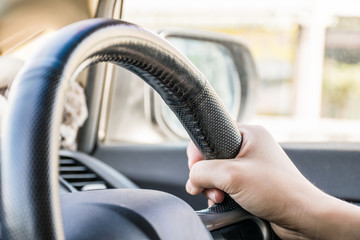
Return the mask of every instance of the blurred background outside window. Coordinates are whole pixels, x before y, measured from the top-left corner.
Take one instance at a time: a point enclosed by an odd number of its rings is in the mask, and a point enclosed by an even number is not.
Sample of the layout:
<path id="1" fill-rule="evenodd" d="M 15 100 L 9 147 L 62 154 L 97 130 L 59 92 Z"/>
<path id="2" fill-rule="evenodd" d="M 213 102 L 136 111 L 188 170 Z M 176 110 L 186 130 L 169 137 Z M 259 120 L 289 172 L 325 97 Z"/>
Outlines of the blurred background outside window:
<path id="1" fill-rule="evenodd" d="M 156 0 L 151 1 L 143 0 L 124 1 L 124 8 L 123 19 L 154 30 L 170 27 L 175 27 L 207 30 L 230 34 L 247 44 L 253 54 L 261 81 L 258 87 L 257 98 L 256 115 L 244 122 L 264 125 L 272 132 L 278 141 L 360 141 L 360 109 L 358 105 L 360 98 L 360 2 L 356 0 L 269 0 L 240 1 L 236 0 L 210 1 L 203 0 L 193 1 L 189 0 L 177 1 Z"/>
<path id="2" fill-rule="evenodd" d="M 270 130 L 278 141 L 360 141 L 360 109 L 357 105 L 360 101 L 360 0 L 254 0 L 250 1 L 230 0 L 217 1 L 207 0 L 186 0 L 178 1 L 156 0 L 124 0 L 123 9 L 123 19 L 153 30 L 174 27 L 214 31 L 229 34 L 245 43 L 253 54 L 261 81 L 258 86 L 256 113 L 253 117 L 243 121 L 263 125 Z M 93 17 L 98 0 L 34 0 L 30 1 L 16 0 L 5 0 L 0 6 L 0 55 L 9 55 L 25 61 L 33 50 L 42 45 L 44 39 L 61 27 L 72 22 L 87 18 Z M 121 106 L 110 106 L 109 121 L 119 125 L 122 121 L 125 125 L 117 131 L 107 130 L 113 135 L 112 139 L 121 141 L 121 133 L 136 116 L 125 117 L 127 103 L 135 100 L 124 89 L 114 84 L 110 98 L 121 96 Z M 160 142 L 150 136 L 151 130 L 147 142 Z M 142 136 L 148 128 L 140 126 Z M 135 141 L 145 137 L 134 136 Z M 138 82 L 127 79 L 137 86 Z"/>

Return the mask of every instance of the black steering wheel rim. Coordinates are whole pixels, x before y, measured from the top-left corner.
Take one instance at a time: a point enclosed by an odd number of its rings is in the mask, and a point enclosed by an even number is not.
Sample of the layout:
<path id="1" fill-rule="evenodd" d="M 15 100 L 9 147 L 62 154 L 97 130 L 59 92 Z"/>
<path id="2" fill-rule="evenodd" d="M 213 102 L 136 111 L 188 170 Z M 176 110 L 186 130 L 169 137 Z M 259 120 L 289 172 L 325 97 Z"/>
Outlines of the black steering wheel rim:
<path id="1" fill-rule="evenodd" d="M 236 157 L 241 145 L 241 136 L 227 111 L 203 75 L 181 54 L 166 41 L 154 34 L 132 24 L 112 19 L 91 19 L 70 25 L 60 30 L 46 46 L 41 49 L 23 69 L 15 81 L 9 98 L 10 110 L 5 121 L 2 140 L 1 193 L 1 208 L 2 237 L 14 239 L 30 238 L 35 239 L 63 239 L 64 235 L 62 226 L 58 186 L 58 137 L 65 91 L 68 85 L 82 69 L 93 63 L 102 62 L 111 62 L 122 66 L 138 75 L 156 90 L 179 118 L 192 139 L 203 153 L 206 159 Z"/>

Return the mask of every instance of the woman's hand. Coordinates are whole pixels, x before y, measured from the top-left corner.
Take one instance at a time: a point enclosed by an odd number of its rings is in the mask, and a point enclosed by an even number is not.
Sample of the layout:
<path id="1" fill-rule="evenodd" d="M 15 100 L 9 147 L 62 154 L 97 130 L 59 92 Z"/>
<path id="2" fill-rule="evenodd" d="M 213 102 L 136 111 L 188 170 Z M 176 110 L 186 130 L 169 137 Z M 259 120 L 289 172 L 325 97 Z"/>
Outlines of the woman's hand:
<path id="1" fill-rule="evenodd" d="M 343 237 L 340 232 L 331 223 L 325 224 L 324 216 L 328 216 L 334 206 L 338 207 L 344 205 L 351 205 L 329 196 L 310 183 L 298 170 L 282 149 L 264 128 L 257 126 L 239 125 L 239 130 L 243 136 L 243 141 L 241 149 L 236 159 L 201 161 L 203 157 L 192 142 L 187 150 L 190 172 L 186 188 L 189 193 L 193 195 L 203 193 L 210 200 L 210 204 L 222 202 L 226 191 L 236 202 L 249 212 L 270 222 L 275 232 L 283 239 L 299 238 L 304 239 L 325 239 Z M 326 231 L 326 235 L 321 234 Z M 326 230 L 329 226 L 333 227 Z"/>

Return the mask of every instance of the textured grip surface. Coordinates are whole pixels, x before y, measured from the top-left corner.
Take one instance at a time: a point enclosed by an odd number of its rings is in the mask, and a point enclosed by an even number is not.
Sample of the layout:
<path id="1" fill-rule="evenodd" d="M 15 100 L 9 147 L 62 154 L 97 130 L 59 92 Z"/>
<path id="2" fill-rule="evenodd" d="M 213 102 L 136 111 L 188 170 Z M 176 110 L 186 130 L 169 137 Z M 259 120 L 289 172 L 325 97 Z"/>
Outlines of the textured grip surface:
<path id="1" fill-rule="evenodd" d="M 207 159 L 220 158 L 234 158 L 239 151 L 241 144 L 241 136 L 222 103 L 204 77 L 188 60 L 166 41 L 154 34 L 132 24 L 110 19 L 92 19 L 73 24 L 59 31 L 48 44 L 44 46 L 25 66 L 15 81 L 9 99 L 10 110 L 5 122 L 2 140 L 1 191 L 1 211 L 2 235 L 3 239 L 63 239 L 63 233 L 60 209 L 58 187 L 58 137 L 65 91 L 70 81 L 80 70 L 93 63 L 102 62 L 112 62 L 122 66 L 135 73 L 155 89 L 178 116 L 193 140 L 205 155 Z"/>
<path id="2" fill-rule="evenodd" d="M 21 88 L 14 86 L 13 87 L 17 88 L 16 96 L 12 97 L 10 104 L 15 105 L 11 102 L 16 102 L 17 111 L 10 112 L 4 132 L 2 140 L 1 189 L 1 200 L 2 206 L 1 225 L 2 223 L 1 235 L 2 239 L 33 239 L 28 236 L 45 236 L 50 239 L 63 238 L 61 231 L 57 232 L 61 225 L 59 199 L 53 196 L 58 192 L 58 180 L 57 175 L 50 176 L 50 169 L 57 169 L 57 160 L 49 161 L 50 158 L 57 158 L 57 150 L 56 141 L 59 135 L 55 135 L 51 130 L 55 127 L 53 112 L 47 110 L 53 107 L 58 86 L 49 81 L 42 88 L 38 88 L 33 85 L 33 79 L 46 79 L 50 78 L 54 79 L 59 78 L 59 72 L 55 70 L 45 72 L 40 69 L 33 69 L 24 76 L 23 81 L 27 86 Z M 38 98 L 28 98 L 27 87 L 31 87 L 33 92 Z M 32 161 L 23 161 L 28 159 L 32 159 Z M 39 202 L 40 196 L 44 198 Z M 37 117 L 31 117 L 31 113 Z M 36 185 L 36 189 L 30 188 Z M 20 224 L 26 221 L 26 225 Z M 40 237 L 36 239 L 44 239 L 46 238 Z"/>
<path id="3" fill-rule="evenodd" d="M 231 117 L 226 110 L 215 92 L 209 84 L 207 84 L 199 95 L 193 101 L 183 105 L 183 106 L 169 106 L 177 116 L 189 134 L 191 138 L 201 151 L 206 159 L 227 159 L 236 157 L 240 150 L 242 139 L 241 135 Z"/>

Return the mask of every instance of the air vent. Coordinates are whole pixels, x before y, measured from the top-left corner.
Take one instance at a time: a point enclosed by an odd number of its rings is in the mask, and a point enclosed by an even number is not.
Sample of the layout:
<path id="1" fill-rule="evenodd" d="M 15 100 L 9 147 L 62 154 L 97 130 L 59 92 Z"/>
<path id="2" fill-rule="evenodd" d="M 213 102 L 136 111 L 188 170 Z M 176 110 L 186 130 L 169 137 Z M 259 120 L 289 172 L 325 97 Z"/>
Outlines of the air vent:
<path id="1" fill-rule="evenodd" d="M 113 188 L 108 184 L 99 176 L 93 171 L 75 159 L 68 157 L 61 156 L 60 161 L 60 176 L 68 183 L 78 191 L 83 191 L 96 190 Z"/>

